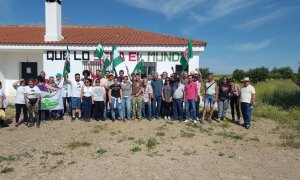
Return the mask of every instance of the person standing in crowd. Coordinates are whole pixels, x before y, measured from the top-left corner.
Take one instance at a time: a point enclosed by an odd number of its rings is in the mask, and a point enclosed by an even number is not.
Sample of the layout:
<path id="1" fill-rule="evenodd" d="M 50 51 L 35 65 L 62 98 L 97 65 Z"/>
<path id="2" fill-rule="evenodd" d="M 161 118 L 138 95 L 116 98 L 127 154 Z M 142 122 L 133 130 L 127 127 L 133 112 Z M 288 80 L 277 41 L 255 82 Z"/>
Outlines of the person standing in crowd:
<path id="1" fill-rule="evenodd" d="M 131 116 L 130 117 L 131 113 L 131 95 L 132 87 L 131 82 L 128 81 L 128 76 L 124 76 L 123 82 L 121 84 L 123 96 L 122 107 L 122 109 L 124 120 L 127 116 L 127 120 L 130 120 Z"/>
<path id="2" fill-rule="evenodd" d="M 95 82 L 95 86 L 93 88 L 92 96 L 94 107 L 95 116 L 95 120 L 97 121 L 101 120 L 104 121 L 106 116 L 104 115 L 105 111 L 106 95 L 106 91 L 104 87 L 100 85 L 100 79 L 96 79 Z"/>
<path id="3" fill-rule="evenodd" d="M 183 106 L 184 88 L 184 87 L 183 83 L 182 85 L 179 78 L 178 78 L 174 81 L 177 82 L 173 84 L 173 116 L 174 114 L 173 119 L 176 120 L 182 121 L 183 119 L 183 110 L 182 112 Z"/>
<path id="4" fill-rule="evenodd" d="M 92 85 L 92 81 L 91 79 L 87 79 L 84 81 L 84 85 L 81 89 L 81 92 L 80 96 L 81 102 L 83 105 L 83 118 L 85 122 L 90 122 L 90 120 L 92 116 L 92 111 L 91 113 L 92 107 L 92 100 L 93 102 L 92 95 L 93 89 Z"/>
<path id="5" fill-rule="evenodd" d="M 109 73 L 109 75 L 107 81 L 107 86 L 105 86 L 106 88 L 106 92 L 107 96 L 106 100 L 107 99 L 105 111 L 106 117 L 107 115 L 110 116 L 111 114 L 111 108 L 110 110 L 111 104 L 109 102 L 109 92 L 108 94 L 110 87 L 110 86 L 114 84 L 114 77 L 113 73 Z"/>
<path id="6" fill-rule="evenodd" d="M 39 128 L 40 126 L 40 122 L 41 122 L 39 117 L 40 101 L 40 89 L 36 86 L 33 84 L 35 83 L 34 79 L 29 79 L 28 82 L 28 86 L 25 87 L 24 96 L 24 100 L 26 103 L 29 115 L 29 122 L 28 127 L 33 127 L 36 121 L 36 127 Z M 35 119 L 33 116 L 34 113 Z"/>
<path id="7" fill-rule="evenodd" d="M 230 85 L 231 86 L 230 101 L 231 112 L 232 118 L 232 122 L 235 122 L 235 110 L 236 108 L 237 118 L 237 123 L 240 124 L 240 109 L 239 100 L 240 88 L 239 84 L 236 84 L 233 79 L 229 79 Z"/>
<path id="8" fill-rule="evenodd" d="M 162 98 L 164 103 L 163 104 L 163 112 L 162 114 L 164 115 L 164 119 L 167 120 L 167 119 L 170 120 L 172 115 L 172 110 L 171 103 L 173 99 L 172 100 L 173 96 L 173 93 L 171 84 L 170 82 L 171 80 L 168 76 L 165 80 L 165 81 L 162 91 Z"/>
<path id="9" fill-rule="evenodd" d="M 184 86 L 187 82 L 188 84 L 188 73 L 186 71 L 182 71 L 181 76 L 182 80 L 181 78 L 181 82 Z"/>
<path id="10" fill-rule="evenodd" d="M 200 121 L 202 124 L 204 121 L 207 109 L 210 108 L 208 122 L 212 123 L 212 117 L 214 109 L 215 102 L 217 102 L 218 98 L 218 87 L 215 81 L 212 73 L 209 73 L 207 78 L 208 80 L 208 82 L 206 82 L 203 94 L 204 108 L 203 107 L 202 117 Z"/>
<path id="11" fill-rule="evenodd" d="M 83 75 L 83 79 L 82 77 L 81 81 L 85 82 L 85 80 L 88 80 L 91 74 L 89 70 L 83 70 L 82 75 Z"/>
<path id="12" fill-rule="evenodd" d="M 158 76 L 159 76 L 157 72 L 155 72 L 154 77 L 155 78 L 151 81 L 151 85 L 153 90 L 153 95 L 152 114 L 154 117 L 154 119 L 159 119 L 161 111 L 162 95 L 162 91 L 163 83 L 162 79 L 159 79 Z"/>
<path id="13" fill-rule="evenodd" d="M 7 104 L 6 100 L 6 96 L 2 88 L 2 82 L 0 82 L 0 110 L 1 108 L 4 112 L 5 111 Z M 5 125 L 4 120 L 0 120 L 0 126 L 2 127 L 6 127 L 9 125 Z"/>
<path id="14" fill-rule="evenodd" d="M 241 88 L 240 96 L 241 108 L 242 113 L 244 121 L 244 126 L 247 130 L 248 129 L 251 127 L 251 113 L 254 106 L 255 108 L 256 102 L 256 93 L 255 88 L 251 85 L 250 84 L 250 79 L 247 77 L 242 80 L 243 84 L 243 88 Z"/>
<path id="15" fill-rule="evenodd" d="M 122 108 L 122 101 L 123 97 L 122 92 L 122 88 L 120 84 L 119 86 L 118 78 L 114 78 L 114 84 L 110 86 L 109 93 L 109 101 L 111 105 L 111 113 L 113 123 L 115 120 L 115 108 L 119 109 L 118 110 L 120 120 L 125 121 L 123 117 Z"/>
<path id="16" fill-rule="evenodd" d="M 49 79 L 48 85 L 53 88 L 55 88 L 55 90 L 49 89 L 48 90 L 49 93 L 51 93 L 55 92 L 58 87 L 57 84 L 56 84 L 53 76 L 50 76 Z M 58 110 L 51 110 L 50 113 L 51 114 L 51 118 L 59 118 L 62 116 L 60 115 Z"/>
<path id="17" fill-rule="evenodd" d="M 194 123 L 197 123 L 196 116 L 196 107 L 195 103 L 197 100 L 197 84 L 193 82 L 193 77 L 194 76 L 190 75 L 188 77 L 188 82 L 185 86 L 185 88 L 184 98 L 185 104 L 186 118 L 185 122 L 189 122 L 188 121 L 190 110 L 190 105 L 192 108 L 192 119 Z"/>
<path id="18" fill-rule="evenodd" d="M 28 126 L 28 118 L 27 107 L 24 99 L 25 85 L 25 81 L 24 79 L 20 79 L 20 80 L 15 82 L 12 86 L 16 89 L 16 100 L 15 104 L 16 112 L 15 119 L 16 117 L 16 122 L 15 126 L 18 127 L 20 124 L 19 120 L 20 118 L 21 112 L 23 109 L 23 121 L 26 126 Z"/>
<path id="19" fill-rule="evenodd" d="M 151 83 L 152 79 L 152 75 L 150 74 L 148 74 L 147 78 L 149 86 Z"/>
<path id="20" fill-rule="evenodd" d="M 124 76 L 124 71 L 122 70 L 119 71 L 118 82 L 121 83 L 122 83 L 125 77 Z"/>
<path id="21" fill-rule="evenodd" d="M 72 89 L 71 108 L 72 106 L 72 123 L 76 118 L 76 113 L 78 113 L 78 119 L 82 120 L 81 115 L 81 107 L 80 100 L 81 90 L 83 86 L 84 85 L 82 81 L 80 81 L 80 75 L 81 74 L 77 73 L 75 75 L 75 81 L 70 81 L 66 75 L 65 80 L 71 85 Z"/>
<path id="22" fill-rule="evenodd" d="M 68 115 L 70 116 L 72 115 L 71 111 L 72 111 L 71 103 L 71 99 L 72 95 L 71 92 L 72 88 L 70 84 L 64 79 L 62 89 L 63 107 L 64 105 L 64 115 Z M 67 77 L 68 79 L 68 75 L 66 75 Z"/>
<path id="23" fill-rule="evenodd" d="M 139 73 L 137 73 L 136 72 L 135 77 L 130 76 L 129 78 L 131 79 L 132 85 L 131 97 L 132 103 L 132 119 L 136 119 L 137 118 L 138 120 L 142 120 L 142 114 L 141 116 L 142 109 L 141 111 L 142 96 L 141 98 L 142 93 L 142 89 L 143 83 L 142 81 Z M 127 66 L 126 65 L 127 74 L 129 74 L 129 71 Z"/>
<path id="24" fill-rule="evenodd" d="M 143 79 L 142 99 L 142 111 L 143 117 L 149 119 L 147 120 L 152 120 L 152 116 L 151 103 L 151 99 L 153 92 L 152 87 L 149 83 L 148 85 L 148 79 L 146 78 Z M 146 114 L 146 107 L 147 105 L 148 114 L 147 116 Z"/>
<path id="25" fill-rule="evenodd" d="M 196 104 L 196 119 L 199 120 L 200 118 L 200 109 L 199 105 L 200 107 L 201 91 L 202 79 L 202 75 L 199 69 L 197 67 L 195 70 L 195 74 L 193 76 L 193 80 L 197 85 L 197 101 L 195 102 Z"/>
<path id="26" fill-rule="evenodd" d="M 221 122 L 219 121 L 222 120 L 226 119 L 226 114 L 229 102 L 229 100 L 231 89 L 229 82 L 228 84 L 228 79 L 225 75 L 223 78 L 222 76 L 222 82 L 219 84 L 218 89 L 218 118 L 216 120 L 217 122 Z"/>
<path id="27" fill-rule="evenodd" d="M 41 71 L 39 76 L 43 79 L 44 79 L 44 83 L 46 83 L 46 85 L 49 81 L 50 80 L 46 79 L 46 73 L 43 71 Z M 37 83 L 37 82 L 36 81 L 36 83 Z"/>

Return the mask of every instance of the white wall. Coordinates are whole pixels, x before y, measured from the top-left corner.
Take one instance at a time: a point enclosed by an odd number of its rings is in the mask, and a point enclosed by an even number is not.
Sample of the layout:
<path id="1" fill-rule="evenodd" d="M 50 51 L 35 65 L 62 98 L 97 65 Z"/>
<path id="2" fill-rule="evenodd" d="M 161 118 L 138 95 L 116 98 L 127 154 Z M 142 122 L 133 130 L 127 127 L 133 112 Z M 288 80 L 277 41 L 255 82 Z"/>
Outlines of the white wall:
<path id="1" fill-rule="evenodd" d="M 1 62 L 0 71 L 0 81 L 2 81 L 3 85 L 3 89 L 4 89 L 8 98 L 9 103 L 14 103 L 15 90 L 12 86 L 13 83 L 19 79 L 20 79 L 21 75 L 21 62 L 38 62 L 38 73 L 43 69 L 42 58 L 42 50 L 40 53 L 32 52 L 0 52 L 0 64 Z"/>

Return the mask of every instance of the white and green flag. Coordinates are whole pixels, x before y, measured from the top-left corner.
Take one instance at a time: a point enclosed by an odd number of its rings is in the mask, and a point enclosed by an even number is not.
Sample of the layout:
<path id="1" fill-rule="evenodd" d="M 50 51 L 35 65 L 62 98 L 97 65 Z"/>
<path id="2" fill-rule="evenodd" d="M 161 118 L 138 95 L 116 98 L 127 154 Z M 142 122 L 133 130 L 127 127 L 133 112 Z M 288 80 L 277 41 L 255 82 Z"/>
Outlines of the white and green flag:
<path id="1" fill-rule="evenodd" d="M 123 62 L 123 60 L 121 56 L 119 51 L 117 50 L 115 45 L 113 45 L 112 48 L 113 64 L 113 69 L 116 69 L 114 68 Z"/>
<path id="2" fill-rule="evenodd" d="M 138 62 L 135 67 L 133 71 L 133 73 L 136 73 L 134 74 L 138 73 L 142 73 L 143 75 L 144 71 L 143 60 L 141 54 L 138 61 Z"/>
<path id="3" fill-rule="evenodd" d="M 107 57 L 104 51 L 104 47 L 102 41 L 97 47 L 95 51 L 94 50 L 95 57 L 96 55 L 99 59 L 104 61 L 104 64 L 102 70 L 102 74 L 106 75 L 105 74 L 107 69 L 110 65 L 111 63 L 109 59 Z"/>
<path id="4" fill-rule="evenodd" d="M 182 65 L 182 70 L 185 70 L 188 66 L 189 60 L 193 58 L 192 40 L 190 39 L 188 43 L 188 46 L 185 51 L 182 55 L 180 61 L 181 67 Z"/>
<path id="5" fill-rule="evenodd" d="M 63 105 L 62 94 L 62 90 L 57 90 L 59 91 L 49 92 L 41 92 L 41 110 L 59 110 L 64 109 Z"/>
<path id="6" fill-rule="evenodd" d="M 65 62 L 63 72 L 63 77 L 65 77 L 69 72 L 70 74 L 70 52 L 68 46 L 67 47 L 65 59 Z"/>

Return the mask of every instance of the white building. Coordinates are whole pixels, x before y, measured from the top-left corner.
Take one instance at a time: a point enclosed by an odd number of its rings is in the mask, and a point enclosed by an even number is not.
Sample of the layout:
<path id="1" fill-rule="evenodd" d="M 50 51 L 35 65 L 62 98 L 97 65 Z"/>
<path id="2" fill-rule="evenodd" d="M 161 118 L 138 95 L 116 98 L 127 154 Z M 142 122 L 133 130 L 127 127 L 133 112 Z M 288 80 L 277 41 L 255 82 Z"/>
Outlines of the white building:
<path id="1" fill-rule="evenodd" d="M 15 91 L 11 85 L 12 83 L 21 78 L 35 78 L 43 69 L 46 73 L 47 77 L 52 76 L 59 72 L 62 73 L 64 64 L 64 57 L 67 45 L 71 52 L 71 70 L 70 77 L 72 78 L 75 73 L 81 73 L 86 67 L 86 62 L 90 60 L 94 70 L 100 69 L 100 63 L 98 59 L 94 57 L 94 51 L 101 40 L 104 44 L 105 50 L 110 59 L 112 44 L 115 44 L 126 62 L 116 67 L 117 71 L 124 68 L 125 63 L 132 72 L 138 60 L 139 55 L 142 54 L 147 75 L 149 73 L 167 71 L 170 75 L 172 66 L 178 73 L 182 70 L 179 62 L 181 54 L 186 49 L 188 40 L 187 39 L 156 33 L 120 26 L 62 26 L 61 21 L 61 0 L 46 0 L 45 4 L 46 20 L 45 26 L 0 26 L 0 80 L 11 103 L 15 95 Z M 204 41 L 193 41 L 193 47 L 194 57 L 189 63 L 189 69 L 193 70 L 199 66 L 200 55 L 207 43 Z"/>

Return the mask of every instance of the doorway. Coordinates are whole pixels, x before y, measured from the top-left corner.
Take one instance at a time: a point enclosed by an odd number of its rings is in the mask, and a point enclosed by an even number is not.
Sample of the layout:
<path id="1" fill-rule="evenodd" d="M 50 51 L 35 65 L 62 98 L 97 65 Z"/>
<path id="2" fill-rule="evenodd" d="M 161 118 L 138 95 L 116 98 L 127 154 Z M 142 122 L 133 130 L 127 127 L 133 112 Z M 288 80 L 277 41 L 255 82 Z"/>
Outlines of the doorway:
<path id="1" fill-rule="evenodd" d="M 36 78 L 37 76 L 37 62 L 21 62 L 21 78 L 23 78 L 27 83 L 28 79 L 32 78 Z"/>

